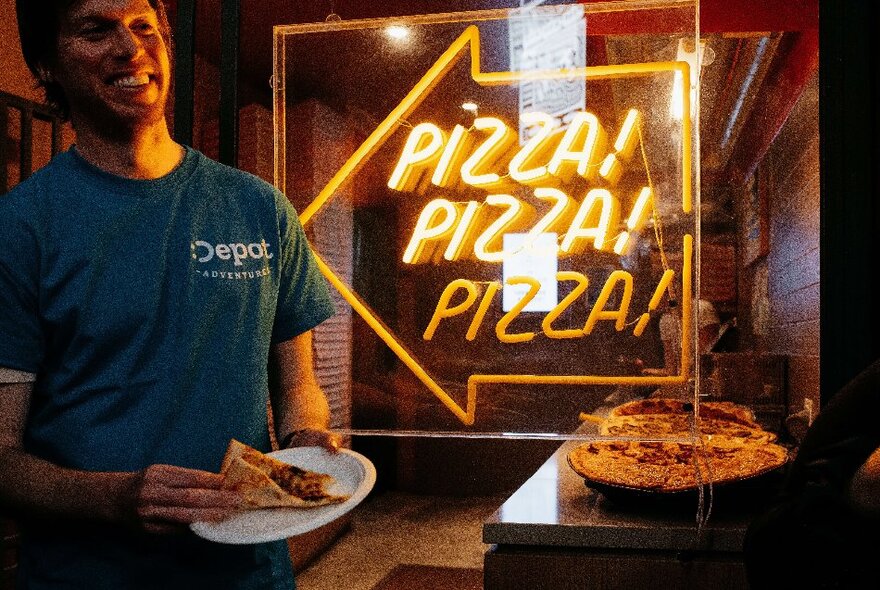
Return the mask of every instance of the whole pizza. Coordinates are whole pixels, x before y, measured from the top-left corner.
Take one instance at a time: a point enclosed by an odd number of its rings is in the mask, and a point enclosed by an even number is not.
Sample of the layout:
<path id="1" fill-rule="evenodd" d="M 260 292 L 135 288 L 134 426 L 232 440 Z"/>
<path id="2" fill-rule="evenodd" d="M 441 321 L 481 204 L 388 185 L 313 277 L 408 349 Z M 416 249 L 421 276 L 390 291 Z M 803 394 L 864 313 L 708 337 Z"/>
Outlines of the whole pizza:
<path id="1" fill-rule="evenodd" d="M 568 460 L 573 469 L 587 480 L 612 485 L 661 492 L 672 492 L 693 489 L 708 483 L 719 484 L 755 476 L 783 466 L 788 458 L 787 449 L 775 443 L 755 443 L 723 435 L 704 436 L 698 443 L 654 441 L 591 441 L 578 446 L 568 454 Z"/>
<path id="2" fill-rule="evenodd" d="M 698 433 L 702 435 L 724 435 L 737 439 L 758 443 L 775 442 L 778 438 L 776 434 L 763 429 L 723 419 L 702 417 L 695 421 L 693 415 L 683 414 L 647 414 L 643 415 L 629 415 L 607 418 L 599 426 L 599 435 L 611 437 L 656 438 L 687 438 Z"/>
<path id="3" fill-rule="evenodd" d="M 688 414 L 693 412 L 693 404 L 682 400 L 663 398 L 646 398 L 625 403 L 613 408 L 609 413 L 609 417 L 640 415 L 669 414 Z M 725 420 L 756 428 L 762 428 L 756 421 L 754 413 L 747 407 L 727 401 L 701 402 L 699 412 L 701 417 Z"/>
<path id="4" fill-rule="evenodd" d="M 649 491 L 672 492 L 694 489 L 708 483 L 718 484 L 750 478 L 780 467 L 788 461 L 788 450 L 776 443 L 777 435 L 762 428 L 749 408 L 727 401 L 700 403 L 698 420 L 690 403 L 675 399 L 649 398 L 625 403 L 612 409 L 598 427 L 599 436 L 648 440 L 601 440 L 584 443 L 569 452 L 568 460 L 573 469 L 588 481 Z"/>

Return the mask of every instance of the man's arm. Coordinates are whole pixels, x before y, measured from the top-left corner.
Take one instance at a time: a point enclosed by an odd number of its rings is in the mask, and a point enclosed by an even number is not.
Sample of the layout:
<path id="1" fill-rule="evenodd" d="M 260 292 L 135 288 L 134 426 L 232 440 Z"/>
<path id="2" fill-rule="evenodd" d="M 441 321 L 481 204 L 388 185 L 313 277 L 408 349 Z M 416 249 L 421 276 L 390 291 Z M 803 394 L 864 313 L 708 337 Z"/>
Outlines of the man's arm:
<path id="1" fill-rule="evenodd" d="M 855 474 L 851 482 L 849 491 L 850 501 L 856 511 L 865 516 L 880 517 L 880 447 L 872 453 Z"/>
<path id="2" fill-rule="evenodd" d="M 328 401 L 317 380 L 313 367 L 312 332 L 308 331 L 284 342 L 272 345 L 269 360 L 269 383 L 276 437 L 281 445 L 296 446 L 320 446 L 334 451 L 339 445 L 339 438 L 328 431 L 330 416 Z"/>
<path id="3" fill-rule="evenodd" d="M 153 465 L 140 472 L 92 472 L 65 468 L 25 452 L 22 445 L 25 422 L 33 389 L 33 383 L 0 384 L 0 505 L 18 514 L 42 517 L 90 520 L 132 525 L 150 532 L 170 532 L 196 520 L 216 521 L 230 516 L 242 502 L 237 494 L 219 489 L 223 478 L 218 474 L 165 465 Z"/>

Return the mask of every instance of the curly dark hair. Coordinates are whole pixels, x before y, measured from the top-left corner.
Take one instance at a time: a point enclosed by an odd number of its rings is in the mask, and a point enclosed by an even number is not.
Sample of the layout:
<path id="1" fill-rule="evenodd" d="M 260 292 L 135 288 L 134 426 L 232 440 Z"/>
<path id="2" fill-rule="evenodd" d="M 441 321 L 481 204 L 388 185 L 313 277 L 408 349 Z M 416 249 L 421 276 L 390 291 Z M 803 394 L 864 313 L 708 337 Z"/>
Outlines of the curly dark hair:
<path id="1" fill-rule="evenodd" d="M 57 109 L 64 119 L 69 118 L 69 106 L 61 86 L 47 75 L 50 65 L 54 63 L 56 55 L 60 30 L 61 16 L 80 0 L 16 0 L 16 9 L 18 28 L 23 56 L 28 67 L 35 77 L 37 86 L 44 90 L 47 103 Z M 168 45 L 169 58 L 173 56 L 171 30 L 163 0 L 147 0 L 155 11 L 158 19 L 159 30 Z"/>

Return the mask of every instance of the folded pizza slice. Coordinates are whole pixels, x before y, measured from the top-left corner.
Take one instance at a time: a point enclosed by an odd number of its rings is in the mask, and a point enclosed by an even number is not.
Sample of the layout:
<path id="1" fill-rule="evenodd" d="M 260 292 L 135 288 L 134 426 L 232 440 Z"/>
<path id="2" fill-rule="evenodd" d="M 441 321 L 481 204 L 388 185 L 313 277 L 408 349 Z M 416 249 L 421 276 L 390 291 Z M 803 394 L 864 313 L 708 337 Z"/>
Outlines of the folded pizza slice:
<path id="1" fill-rule="evenodd" d="M 246 503 L 246 508 L 297 507 L 303 508 L 321 506 L 346 501 L 350 496 L 330 494 L 327 490 L 334 481 L 333 477 L 327 474 L 308 470 L 286 463 L 233 439 L 229 445 L 221 467 L 221 473 L 224 477 L 223 487 L 242 493 Z"/>

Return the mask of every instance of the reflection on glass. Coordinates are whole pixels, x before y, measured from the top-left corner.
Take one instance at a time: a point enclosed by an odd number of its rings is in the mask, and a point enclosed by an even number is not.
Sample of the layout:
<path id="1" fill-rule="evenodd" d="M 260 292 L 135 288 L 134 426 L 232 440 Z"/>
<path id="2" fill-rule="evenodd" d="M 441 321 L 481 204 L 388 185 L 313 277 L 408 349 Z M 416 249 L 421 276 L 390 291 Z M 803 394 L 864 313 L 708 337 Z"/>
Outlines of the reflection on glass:
<path id="1" fill-rule="evenodd" d="M 558 492 L 558 466 L 556 460 L 549 460 L 543 464 L 527 483 L 505 501 L 500 510 L 500 522 L 550 524 L 558 522 L 558 509 L 559 505 Z"/>

